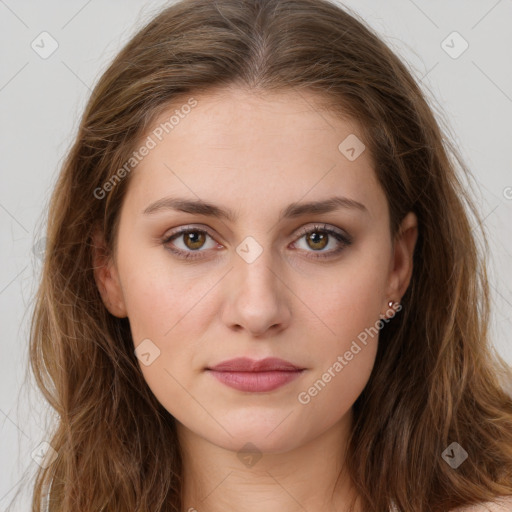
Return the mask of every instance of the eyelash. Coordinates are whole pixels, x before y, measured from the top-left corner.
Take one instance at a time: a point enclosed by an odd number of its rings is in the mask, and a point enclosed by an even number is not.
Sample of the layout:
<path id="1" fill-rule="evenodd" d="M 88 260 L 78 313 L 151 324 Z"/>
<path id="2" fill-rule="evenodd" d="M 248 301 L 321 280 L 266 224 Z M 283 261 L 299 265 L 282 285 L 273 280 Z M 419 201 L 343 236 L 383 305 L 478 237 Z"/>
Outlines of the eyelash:
<path id="1" fill-rule="evenodd" d="M 324 259 L 333 257 L 337 255 L 344 249 L 352 244 L 352 237 L 341 233 L 328 227 L 325 223 L 323 226 L 318 225 L 308 228 L 304 228 L 300 230 L 298 240 L 309 234 L 317 232 L 325 233 L 335 238 L 342 245 L 337 249 L 329 251 L 325 254 L 320 253 L 317 251 L 305 251 L 316 253 L 314 256 L 307 256 L 313 259 Z M 213 235 L 206 229 L 195 228 L 190 226 L 184 226 L 173 232 L 162 240 L 163 245 L 180 258 L 185 259 L 196 259 L 202 257 L 194 253 L 206 252 L 199 249 L 195 251 L 190 250 L 186 251 L 179 249 L 173 248 L 167 245 L 170 242 L 181 235 L 189 233 L 204 233 L 214 239 Z"/>

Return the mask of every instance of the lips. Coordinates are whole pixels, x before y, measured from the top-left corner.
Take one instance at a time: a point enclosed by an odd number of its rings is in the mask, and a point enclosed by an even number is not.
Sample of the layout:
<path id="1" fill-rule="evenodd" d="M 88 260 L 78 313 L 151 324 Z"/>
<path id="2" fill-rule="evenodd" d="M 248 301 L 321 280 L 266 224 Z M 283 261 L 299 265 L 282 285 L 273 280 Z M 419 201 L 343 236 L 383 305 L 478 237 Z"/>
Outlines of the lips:
<path id="1" fill-rule="evenodd" d="M 226 361 L 206 369 L 211 375 L 224 384 L 237 390 L 251 392 L 265 392 L 272 391 L 290 382 L 300 376 L 305 369 L 297 366 L 287 361 L 276 358 L 268 358 L 258 361 L 246 358 L 238 358 Z"/>
<path id="2" fill-rule="evenodd" d="M 246 358 L 237 358 L 228 360 L 207 369 L 218 371 L 245 372 L 257 372 L 280 371 L 295 371 L 303 369 L 285 360 L 277 358 L 267 358 L 259 361 Z"/>

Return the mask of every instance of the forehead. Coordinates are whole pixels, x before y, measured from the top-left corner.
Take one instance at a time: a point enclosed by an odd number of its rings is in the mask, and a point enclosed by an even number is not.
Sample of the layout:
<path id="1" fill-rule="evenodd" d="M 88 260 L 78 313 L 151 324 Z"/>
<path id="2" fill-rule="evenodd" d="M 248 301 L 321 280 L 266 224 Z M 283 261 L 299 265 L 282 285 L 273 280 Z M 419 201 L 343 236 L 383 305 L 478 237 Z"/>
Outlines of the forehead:
<path id="1" fill-rule="evenodd" d="M 252 92 L 241 89 L 226 88 L 207 93 L 185 95 L 159 114 L 141 140 L 140 144 L 151 140 L 151 148 L 132 172 L 132 183 L 128 193 L 141 205 L 162 196 L 167 192 L 179 192 L 206 199 L 213 196 L 220 201 L 253 197 L 264 204 L 273 196 L 282 196 L 296 201 L 307 194 L 310 201 L 333 193 L 335 189 L 360 201 L 374 201 L 379 189 L 369 151 L 365 150 L 355 159 L 350 160 L 344 152 L 347 140 L 359 150 L 364 149 L 360 128 L 354 120 L 337 116 L 323 107 L 314 93 L 294 90 L 283 92 Z"/>
<path id="2" fill-rule="evenodd" d="M 182 96 L 156 118 L 147 134 L 164 129 L 163 138 L 181 139 L 180 143 L 193 134 L 195 140 L 202 142 L 206 148 L 224 143 L 229 146 L 247 149 L 243 144 L 259 142 L 268 144 L 273 141 L 275 145 L 302 141 L 306 150 L 319 145 L 320 140 L 330 131 L 336 141 L 340 136 L 356 133 L 360 135 L 360 128 L 356 121 L 347 117 L 336 116 L 325 104 L 325 98 L 310 91 L 300 91 L 292 89 L 278 92 L 262 91 L 252 91 L 231 87 L 225 87 L 211 92 Z M 325 141 L 325 145 L 334 142 L 330 139 Z M 194 104 L 192 108 L 188 106 L 193 98 Z"/>

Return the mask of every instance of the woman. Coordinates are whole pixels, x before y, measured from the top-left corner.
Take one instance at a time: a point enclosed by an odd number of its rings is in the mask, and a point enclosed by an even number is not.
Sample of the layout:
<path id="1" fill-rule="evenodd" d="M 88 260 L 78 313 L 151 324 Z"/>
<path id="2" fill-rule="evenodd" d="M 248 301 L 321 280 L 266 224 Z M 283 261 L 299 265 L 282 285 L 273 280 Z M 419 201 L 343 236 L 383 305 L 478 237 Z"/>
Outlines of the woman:
<path id="1" fill-rule="evenodd" d="M 39 510 L 46 497 L 47 511 L 95 510 L 120 511 L 324 510 L 349 512 L 484 510 L 512 509 L 512 399 L 503 386 L 511 371 L 492 351 L 487 333 L 489 312 L 484 253 L 472 228 L 471 215 L 480 222 L 458 170 L 468 172 L 441 131 L 422 93 L 404 65 L 364 23 L 325 0 L 184 0 L 164 10 L 126 45 L 95 87 L 55 189 L 49 211 L 46 258 L 31 330 L 31 365 L 38 383 L 59 418 L 50 442 L 55 457 L 38 472 L 32 510 Z"/>

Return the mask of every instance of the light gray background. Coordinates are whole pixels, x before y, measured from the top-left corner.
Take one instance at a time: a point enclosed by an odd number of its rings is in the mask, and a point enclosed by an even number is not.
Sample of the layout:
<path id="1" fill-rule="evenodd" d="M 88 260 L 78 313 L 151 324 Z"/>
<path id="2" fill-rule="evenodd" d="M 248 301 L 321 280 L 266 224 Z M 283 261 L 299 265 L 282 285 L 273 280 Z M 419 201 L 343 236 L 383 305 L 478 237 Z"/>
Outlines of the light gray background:
<path id="1" fill-rule="evenodd" d="M 168 1 L 112 0 L 30 1 L 0 0 L 0 106 L 1 112 L 0 265 L 0 314 L 2 330 L 0 372 L 0 511 L 7 506 L 23 473 L 32 474 L 36 466 L 30 455 L 45 437 L 41 414 L 44 409 L 41 398 L 34 392 L 28 402 L 28 391 L 21 387 L 27 365 L 28 313 L 40 268 L 40 261 L 33 252 L 33 245 L 44 235 L 43 212 L 64 156 L 74 136 L 82 110 L 94 84 L 123 44 Z M 344 3 L 367 20 L 408 63 L 426 91 L 437 113 L 450 128 L 450 133 L 478 181 L 478 201 L 490 238 L 489 268 L 493 297 L 492 335 L 496 349 L 511 365 L 512 259 L 512 188 L 511 155 L 512 77 L 510 52 L 512 48 L 512 0 L 351 0 Z M 43 60 L 30 45 L 43 31 L 48 31 L 60 46 L 49 58 Z M 456 30 L 470 45 L 456 60 L 447 54 L 440 43 Z M 454 50 L 460 48 L 460 41 L 452 38 Z"/>

